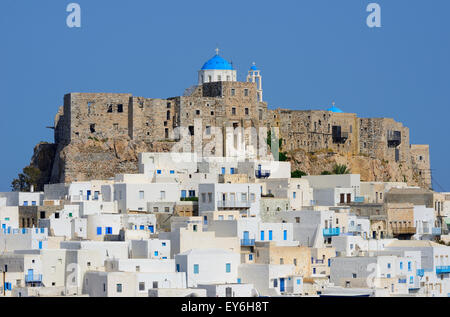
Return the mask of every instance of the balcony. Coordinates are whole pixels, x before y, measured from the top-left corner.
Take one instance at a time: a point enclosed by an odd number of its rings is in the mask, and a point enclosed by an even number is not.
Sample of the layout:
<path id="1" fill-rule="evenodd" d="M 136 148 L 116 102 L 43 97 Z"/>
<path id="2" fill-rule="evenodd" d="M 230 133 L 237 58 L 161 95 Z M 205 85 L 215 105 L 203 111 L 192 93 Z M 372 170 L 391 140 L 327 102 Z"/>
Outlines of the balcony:
<path id="1" fill-rule="evenodd" d="M 392 227 L 392 231 L 393 235 L 411 235 L 416 234 L 416 228 L 414 227 Z"/>
<path id="2" fill-rule="evenodd" d="M 443 274 L 450 273 L 450 266 L 436 266 L 436 274 Z"/>
<path id="3" fill-rule="evenodd" d="M 269 170 L 256 170 L 255 173 L 255 177 L 259 179 L 262 178 L 266 178 L 270 177 L 271 174 Z"/>
<path id="4" fill-rule="evenodd" d="M 241 246 L 254 246 L 255 244 L 255 239 L 241 239 Z"/>
<path id="5" fill-rule="evenodd" d="M 387 139 L 388 147 L 394 148 L 401 144 L 401 131 L 388 131 L 387 135 Z"/>
<path id="6" fill-rule="evenodd" d="M 249 201 L 229 200 L 220 200 L 218 201 L 217 202 L 217 208 L 230 209 L 246 209 L 250 208 L 251 203 Z"/>
<path id="7" fill-rule="evenodd" d="M 41 283 L 42 281 L 42 274 L 28 274 L 26 275 L 25 276 L 25 282 L 28 283 Z"/>
<path id="8" fill-rule="evenodd" d="M 339 236 L 340 234 L 340 228 L 330 228 L 326 229 L 323 229 L 323 236 L 326 237 L 335 236 Z"/>

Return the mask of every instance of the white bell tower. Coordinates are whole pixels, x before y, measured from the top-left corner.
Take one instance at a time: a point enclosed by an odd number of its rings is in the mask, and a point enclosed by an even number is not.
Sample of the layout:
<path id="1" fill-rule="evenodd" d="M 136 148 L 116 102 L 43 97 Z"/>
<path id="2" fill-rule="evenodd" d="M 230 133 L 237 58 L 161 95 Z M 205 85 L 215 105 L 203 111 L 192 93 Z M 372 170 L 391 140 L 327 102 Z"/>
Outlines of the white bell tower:
<path id="1" fill-rule="evenodd" d="M 253 61 L 253 63 L 248 73 L 247 80 L 247 82 L 255 82 L 257 86 L 257 93 L 258 101 L 262 102 L 264 100 L 263 99 L 262 78 L 260 70 L 257 68 L 255 63 Z"/>

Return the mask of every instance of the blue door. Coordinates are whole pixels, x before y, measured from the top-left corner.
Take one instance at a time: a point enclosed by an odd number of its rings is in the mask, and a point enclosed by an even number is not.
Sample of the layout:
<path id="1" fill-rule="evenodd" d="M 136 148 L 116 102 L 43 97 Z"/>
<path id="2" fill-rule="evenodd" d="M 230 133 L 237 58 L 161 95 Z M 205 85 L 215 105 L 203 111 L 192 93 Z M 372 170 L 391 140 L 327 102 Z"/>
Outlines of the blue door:
<path id="1" fill-rule="evenodd" d="M 244 231 L 243 234 L 243 239 L 246 241 L 250 240 L 249 239 L 249 232 L 248 231 Z"/>
<path id="2" fill-rule="evenodd" d="M 186 198 L 186 190 L 182 190 L 181 193 L 181 198 Z"/>
<path id="3" fill-rule="evenodd" d="M 230 174 L 233 174 L 231 175 L 235 174 L 235 169 L 234 168 L 230 168 Z"/>
<path id="4" fill-rule="evenodd" d="M 284 278 L 280 278 L 280 292 L 284 292 L 285 290 L 285 280 Z"/>
<path id="5" fill-rule="evenodd" d="M 87 199 L 88 201 L 91 195 L 91 190 L 87 190 Z"/>
<path id="6" fill-rule="evenodd" d="M 28 275 L 28 279 L 31 280 L 32 280 L 34 272 L 33 269 L 29 269 L 27 275 Z"/>

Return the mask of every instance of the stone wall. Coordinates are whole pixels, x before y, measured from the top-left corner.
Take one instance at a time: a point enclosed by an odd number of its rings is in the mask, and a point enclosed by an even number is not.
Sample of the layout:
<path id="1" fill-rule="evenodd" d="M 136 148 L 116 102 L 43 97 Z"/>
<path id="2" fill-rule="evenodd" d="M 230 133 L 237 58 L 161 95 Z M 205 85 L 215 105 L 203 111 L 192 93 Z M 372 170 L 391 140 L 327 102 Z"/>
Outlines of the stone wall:
<path id="1" fill-rule="evenodd" d="M 228 145 L 237 143 L 236 135 L 231 140 L 224 137 L 227 129 L 255 128 L 256 133 L 262 128 L 278 127 L 282 141 L 281 151 L 288 152 L 293 165 L 292 170 L 301 169 L 310 174 L 320 173 L 327 166 L 339 162 L 349 165 L 354 173 L 361 172 L 363 180 L 404 181 L 426 187 L 431 187 L 428 146 L 409 146 L 409 130 L 400 123 L 388 118 L 358 118 L 354 113 L 337 113 L 319 110 L 294 110 L 284 109 L 268 110 L 266 103 L 257 101 L 256 83 L 240 82 L 212 82 L 190 89 L 184 96 L 162 99 L 135 97 L 130 94 L 106 93 L 70 93 L 64 96 L 64 103 L 55 117 L 55 144 L 52 149 L 55 153 L 50 167 L 41 162 L 50 160 L 43 153 L 44 147 L 35 154 L 35 164 L 45 169 L 45 179 L 54 182 L 59 182 L 111 177 L 116 173 L 137 173 L 137 154 L 141 151 L 169 151 L 183 136 L 179 130 L 183 129 L 193 135 L 184 140 L 192 146 L 196 142 L 202 141 L 210 154 L 223 156 Z M 241 131 L 241 142 L 261 146 L 267 136 L 247 135 Z"/>

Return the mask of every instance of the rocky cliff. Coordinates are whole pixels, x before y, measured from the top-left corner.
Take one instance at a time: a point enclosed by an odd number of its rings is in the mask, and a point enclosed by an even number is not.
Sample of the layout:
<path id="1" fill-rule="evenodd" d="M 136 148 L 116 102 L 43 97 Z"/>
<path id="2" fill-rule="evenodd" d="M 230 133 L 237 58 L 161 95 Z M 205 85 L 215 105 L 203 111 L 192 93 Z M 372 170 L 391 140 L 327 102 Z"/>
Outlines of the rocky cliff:
<path id="1" fill-rule="evenodd" d="M 32 160 L 32 165 L 38 167 L 42 173 L 41 183 L 51 183 L 81 181 L 110 178 L 119 173 L 138 173 L 138 154 L 142 152 L 169 152 L 174 142 L 158 142 L 148 143 L 124 139 L 106 140 L 89 139 L 85 141 L 77 141 L 65 146 L 53 144 L 41 143 L 36 146 Z M 364 156 L 343 155 L 325 151 L 314 153 L 308 153 L 302 150 L 298 150 L 287 153 L 288 159 L 292 165 L 292 171 L 300 170 L 310 175 L 318 175 L 325 171 L 330 171 L 335 164 L 343 164 L 349 167 L 352 173 L 361 174 L 361 181 L 378 181 L 407 182 L 409 185 L 427 187 L 416 173 L 412 162 L 390 162 Z"/>

